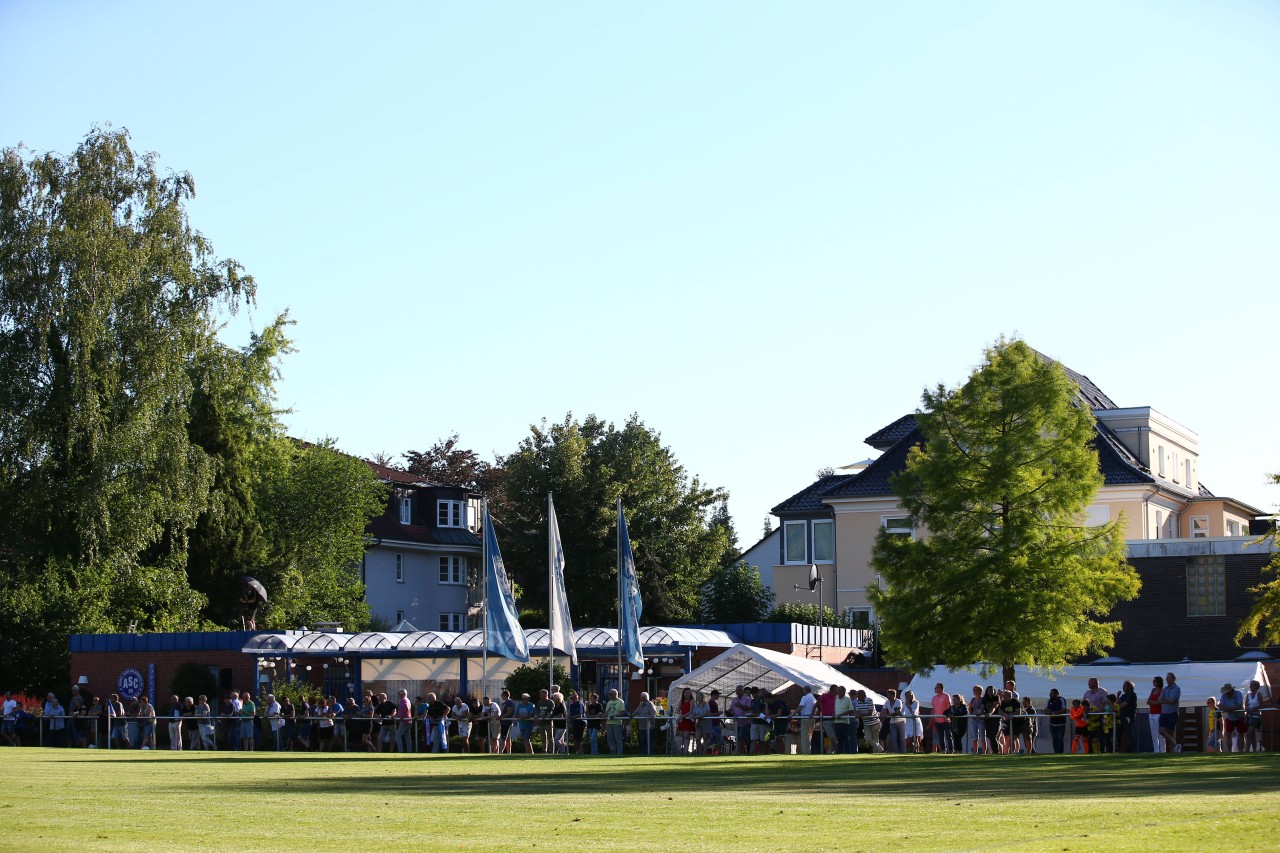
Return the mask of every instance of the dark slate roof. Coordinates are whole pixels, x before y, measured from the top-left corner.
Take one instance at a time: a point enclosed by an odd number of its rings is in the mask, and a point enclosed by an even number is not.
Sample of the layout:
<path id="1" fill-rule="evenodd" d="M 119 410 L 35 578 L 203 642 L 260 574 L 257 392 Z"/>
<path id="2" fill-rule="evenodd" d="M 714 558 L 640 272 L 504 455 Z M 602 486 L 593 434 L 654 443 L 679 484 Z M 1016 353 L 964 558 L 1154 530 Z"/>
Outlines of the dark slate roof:
<path id="1" fill-rule="evenodd" d="M 903 438 L 916 430 L 915 414 L 907 414 L 864 439 L 865 443 L 881 451 L 887 450 Z"/>
<path id="2" fill-rule="evenodd" d="M 821 499 L 827 490 L 844 481 L 860 477 L 865 471 L 852 474 L 836 474 L 825 476 L 801 491 L 792 496 L 773 508 L 771 512 L 778 515 L 789 513 L 797 513 L 823 511 L 828 509 Z"/>
<path id="3" fill-rule="evenodd" d="M 437 485 L 411 473 L 379 464 L 369 460 L 361 460 L 372 469 L 377 477 L 385 482 L 422 486 L 430 486 Z"/>
<path id="4" fill-rule="evenodd" d="M 366 527 L 367 533 L 380 539 L 464 548 L 480 548 L 480 539 L 468 530 L 460 528 L 441 528 L 422 525 L 402 525 L 397 518 L 389 514 L 383 514 L 372 520 Z"/>
<path id="5" fill-rule="evenodd" d="M 1156 482 L 1150 470 L 1139 461 L 1120 440 L 1111 429 L 1101 422 L 1096 422 L 1097 434 L 1091 442 L 1092 447 L 1097 451 L 1099 459 L 1099 467 L 1106 485 L 1124 485 Z"/>
<path id="6" fill-rule="evenodd" d="M 1047 362 L 1060 364 L 1067 376 L 1077 384 L 1081 399 L 1092 409 L 1115 409 L 1120 407 L 1086 376 L 1075 371 L 1053 358 L 1033 349 L 1039 357 Z"/>
<path id="7" fill-rule="evenodd" d="M 912 419 L 912 429 L 866 468 L 845 482 L 834 484 L 822 493 L 822 498 L 835 497 L 868 497 L 894 494 L 889 484 L 890 478 L 905 469 L 906 459 L 910 449 L 923 441 L 923 437 Z"/>
<path id="8" fill-rule="evenodd" d="M 1207 486 L 1202 483 L 1198 483 L 1198 495 L 1201 497 L 1217 497 Z"/>

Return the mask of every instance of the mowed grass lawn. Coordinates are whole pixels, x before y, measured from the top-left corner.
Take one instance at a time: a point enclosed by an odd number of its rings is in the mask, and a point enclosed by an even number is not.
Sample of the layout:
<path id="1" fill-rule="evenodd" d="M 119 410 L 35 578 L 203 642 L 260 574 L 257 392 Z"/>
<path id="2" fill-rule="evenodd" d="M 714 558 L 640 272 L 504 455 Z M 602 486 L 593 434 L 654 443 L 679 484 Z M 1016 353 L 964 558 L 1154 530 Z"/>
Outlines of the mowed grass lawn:
<path id="1" fill-rule="evenodd" d="M 1074 756 L 898 756 L 693 758 L 525 757 L 89 751 L 0 748 L 0 850 L 142 850 L 199 849 L 349 851 L 416 850 L 665 850 L 804 851 L 942 849 L 1122 850 L 1275 849 L 1280 846 L 1280 755 Z"/>

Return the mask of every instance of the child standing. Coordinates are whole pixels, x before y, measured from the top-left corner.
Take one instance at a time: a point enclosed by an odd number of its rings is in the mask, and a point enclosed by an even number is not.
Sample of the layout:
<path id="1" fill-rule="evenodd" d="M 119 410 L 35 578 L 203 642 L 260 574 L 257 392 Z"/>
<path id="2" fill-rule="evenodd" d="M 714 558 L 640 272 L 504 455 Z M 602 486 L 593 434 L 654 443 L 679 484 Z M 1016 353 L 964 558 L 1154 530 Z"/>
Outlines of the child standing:
<path id="1" fill-rule="evenodd" d="M 1088 727 L 1089 723 L 1088 712 L 1088 703 L 1078 699 L 1073 699 L 1069 715 L 1074 724 L 1075 731 L 1071 748 L 1072 753 L 1088 754 Z"/>
<path id="2" fill-rule="evenodd" d="M 1220 746 L 1219 729 L 1221 725 L 1221 714 L 1217 706 L 1216 697 L 1211 696 L 1206 699 L 1206 720 L 1208 733 L 1206 747 L 1206 752 L 1213 753 L 1221 751 Z"/>

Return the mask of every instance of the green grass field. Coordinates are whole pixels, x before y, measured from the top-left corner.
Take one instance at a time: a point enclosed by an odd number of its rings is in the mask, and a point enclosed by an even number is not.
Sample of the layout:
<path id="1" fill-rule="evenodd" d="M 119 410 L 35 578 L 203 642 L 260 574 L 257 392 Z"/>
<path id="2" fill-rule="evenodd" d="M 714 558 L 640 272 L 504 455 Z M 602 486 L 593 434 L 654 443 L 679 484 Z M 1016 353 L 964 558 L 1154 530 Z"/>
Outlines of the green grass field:
<path id="1" fill-rule="evenodd" d="M 0 749 L 0 850 L 308 849 L 314 851 L 592 849 L 879 851 L 926 849 L 1122 850 L 1275 849 L 1280 846 L 1280 754 L 1149 756 L 906 756 L 687 758 L 527 757 L 117 752 L 34 749 Z"/>

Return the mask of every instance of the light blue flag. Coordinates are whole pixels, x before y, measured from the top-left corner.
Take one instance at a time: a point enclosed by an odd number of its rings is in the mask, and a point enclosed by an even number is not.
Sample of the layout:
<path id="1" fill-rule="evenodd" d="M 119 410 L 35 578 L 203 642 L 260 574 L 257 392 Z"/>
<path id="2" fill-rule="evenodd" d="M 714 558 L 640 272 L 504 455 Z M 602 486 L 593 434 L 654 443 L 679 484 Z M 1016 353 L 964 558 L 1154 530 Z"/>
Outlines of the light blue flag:
<path id="1" fill-rule="evenodd" d="M 643 610 L 633 552 L 631 546 L 625 517 L 620 499 L 618 505 L 618 569 L 620 581 L 620 618 L 619 633 L 623 657 L 635 667 L 644 669 L 644 652 L 639 636 L 639 625 Z"/>
<path id="2" fill-rule="evenodd" d="M 511 660 L 526 662 L 530 659 L 526 638 L 518 619 L 514 600 L 489 514 L 485 512 L 483 523 L 487 557 L 486 574 L 486 646 L 489 651 Z"/>

